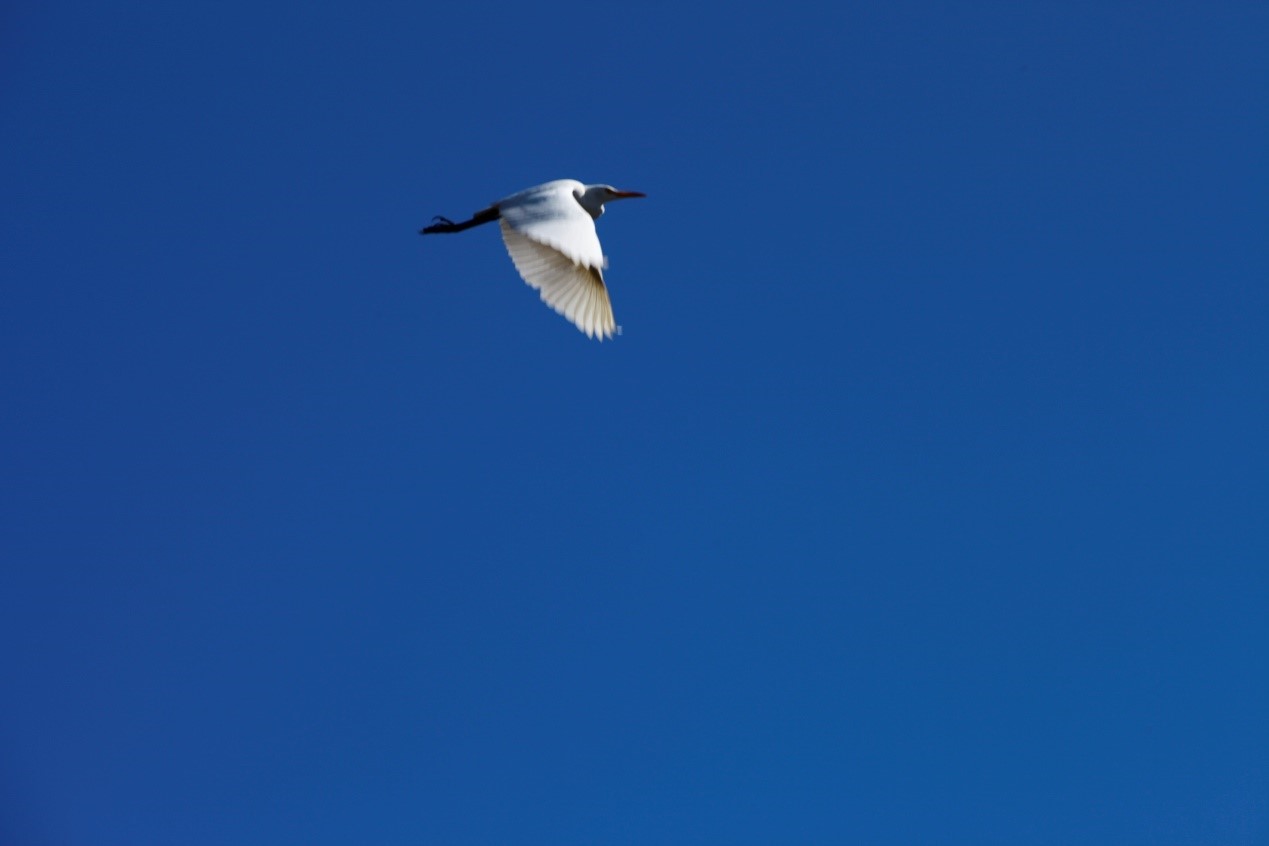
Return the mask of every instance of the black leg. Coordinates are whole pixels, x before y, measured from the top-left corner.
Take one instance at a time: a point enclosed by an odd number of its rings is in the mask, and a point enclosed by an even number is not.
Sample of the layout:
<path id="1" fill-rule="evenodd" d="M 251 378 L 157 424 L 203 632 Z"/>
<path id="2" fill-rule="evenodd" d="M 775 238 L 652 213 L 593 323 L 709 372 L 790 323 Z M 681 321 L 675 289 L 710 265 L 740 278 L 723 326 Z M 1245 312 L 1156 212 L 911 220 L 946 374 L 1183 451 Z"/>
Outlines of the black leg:
<path id="1" fill-rule="evenodd" d="M 436 234 L 460 232 L 475 226 L 491 222 L 499 217 L 498 210 L 493 206 L 478 213 L 466 221 L 455 223 L 447 218 L 440 216 L 434 216 L 434 223 L 420 230 L 420 234 Z"/>

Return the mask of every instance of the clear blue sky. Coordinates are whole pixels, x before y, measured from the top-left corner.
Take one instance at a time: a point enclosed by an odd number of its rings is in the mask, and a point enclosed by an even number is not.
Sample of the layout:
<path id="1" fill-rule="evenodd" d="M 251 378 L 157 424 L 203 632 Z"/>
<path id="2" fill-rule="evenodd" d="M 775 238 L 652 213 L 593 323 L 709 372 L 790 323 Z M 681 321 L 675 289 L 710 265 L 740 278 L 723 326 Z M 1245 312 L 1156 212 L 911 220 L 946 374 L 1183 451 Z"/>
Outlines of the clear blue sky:
<path id="1" fill-rule="evenodd" d="M 1269 10 L 1263 2 L 281 4 L 228 2 L 17 2 L 0 16 L 0 220 L 3 255 L 0 561 L 0 841 L 17 846 L 394 844 L 591 846 L 827 844 L 1269 844 Z M 493 227 L 424 240 L 415 233 L 432 215 L 465 216 L 505 194 L 557 177 L 609 183 L 650 196 L 612 207 L 599 225 L 621 337 L 598 345 L 553 314 L 519 281 Z"/>

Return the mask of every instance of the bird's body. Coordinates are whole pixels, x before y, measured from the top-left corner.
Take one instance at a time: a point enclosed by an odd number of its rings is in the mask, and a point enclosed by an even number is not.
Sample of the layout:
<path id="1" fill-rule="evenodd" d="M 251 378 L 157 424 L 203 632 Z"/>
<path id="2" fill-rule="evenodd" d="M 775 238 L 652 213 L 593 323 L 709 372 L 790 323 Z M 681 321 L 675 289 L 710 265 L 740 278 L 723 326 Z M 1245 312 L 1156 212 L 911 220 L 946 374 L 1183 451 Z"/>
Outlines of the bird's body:
<path id="1" fill-rule="evenodd" d="M 542 300 L 592 338 L 606 339 L 618 332 L 603 276 L 606 261 L 593 222 L 603 214 L 606 201 L 645 196 L 638 192 L 618 191 L 607 185 L 586 185 L 575 180 L 555 180 L 508 196 L 474 215 L 471 219 L 456 224 L 444 218 L 421 230 L 421 234 L 451 233 L 498 220 L 508 253 L 525 282 L 539 291 Z"/>

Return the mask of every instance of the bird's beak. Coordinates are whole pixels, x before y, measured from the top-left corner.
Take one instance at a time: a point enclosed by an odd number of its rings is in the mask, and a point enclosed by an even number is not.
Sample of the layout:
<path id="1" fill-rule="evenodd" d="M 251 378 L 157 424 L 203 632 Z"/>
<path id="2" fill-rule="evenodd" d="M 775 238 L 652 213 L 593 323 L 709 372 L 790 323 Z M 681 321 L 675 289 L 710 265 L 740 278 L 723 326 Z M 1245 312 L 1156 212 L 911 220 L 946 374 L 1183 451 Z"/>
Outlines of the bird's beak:
<path id="1" fill-rule="evenodd" d="M 618 191 L 614 190 L 611 195 L 615 198 L 643 198 L 647 196 L 644 193 L 635 191 Z"/>

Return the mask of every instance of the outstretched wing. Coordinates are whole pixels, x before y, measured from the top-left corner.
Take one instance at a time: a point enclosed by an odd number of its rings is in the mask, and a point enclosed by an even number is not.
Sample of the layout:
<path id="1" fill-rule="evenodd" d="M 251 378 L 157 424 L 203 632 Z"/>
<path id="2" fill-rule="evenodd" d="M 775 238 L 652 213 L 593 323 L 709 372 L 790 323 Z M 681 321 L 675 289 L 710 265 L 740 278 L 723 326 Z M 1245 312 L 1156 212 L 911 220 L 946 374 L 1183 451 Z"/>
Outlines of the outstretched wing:
<path id="1" fill-rule="evenodd" d="M 606 339 L 615 334 L 617 328 L 602 273 L 605 262 L 592 218 L 577 202 L 568 183 L 550 183 L 539 189 L 517 195 L 499 204 L 501 230 L 508 253 L 524 281 L 538 291 L 542 300 L 592 338 Z"/>

